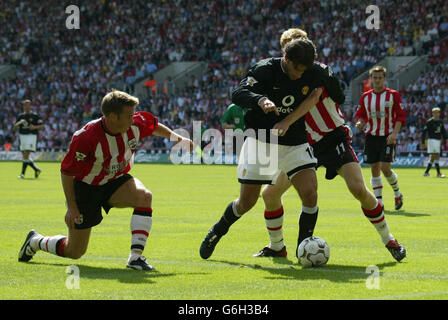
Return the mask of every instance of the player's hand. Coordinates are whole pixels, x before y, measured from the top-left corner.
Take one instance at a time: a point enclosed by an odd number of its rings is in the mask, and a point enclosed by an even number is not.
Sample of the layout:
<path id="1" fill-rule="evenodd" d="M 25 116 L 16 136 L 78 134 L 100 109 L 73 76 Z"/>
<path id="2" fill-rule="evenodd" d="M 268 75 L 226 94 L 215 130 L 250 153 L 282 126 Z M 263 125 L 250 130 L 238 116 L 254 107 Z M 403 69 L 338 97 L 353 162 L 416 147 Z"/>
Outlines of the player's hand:
<path id="1" fill-rule="evenodd" d="M 65 217 L 65 221 L 69 229 L 73 229 L 75 228 L 75 224 L 81 224 L 83 219 L 82 216 L 77 208 L 68 208 Z"/>
<path id="2" fill-rule="evenodd" d="M 259 101 L 259 105 L 265 114 L 274 111 L 277 116 L 279 116 L 279 112 L 276 106 L 272 101 L 267 98 L 264 98 Z"/>
<path id="3" fill-rule="evenodd" d="M 193 152 L 194 148 L 194 144 L 192 140 L 184 137 L 179 137 L 178 142 L 179 144 L 183 145 L 188 146 L 189 150 L 189 152 Z"/>
<path id="4" fill-rule="evenodd" d="M 277 135 L 280 136 L 284 136 L 289 128 L 289 124 L 284 121 L 280 121 L 275 124 L 273 128 L 274 130 L 276 129 L 278 130 Z"/>
<path id="5" fill-rule="evenodd" d="M 357 130 L 361 131 L 363 126 L 364 125 L 362 121 L 358 121 L 356 124 L 356 126 Z"/>
<path id="6" fill-rule="evenodd" d="M 318 87 L 320 88 L 315 88 L 310 95 L 311 97 L 317 101 L 316 103 L 318 102 L 321 95 L 323 91 L 323 87 Z"/>
<path id="7" fill-rule="evenodd" d="M 388 145 L 392 145 L 396 143 L 396 135 L 392 134 L 390 134 L 387 138 L 386 142 L 387 142 Z"/>

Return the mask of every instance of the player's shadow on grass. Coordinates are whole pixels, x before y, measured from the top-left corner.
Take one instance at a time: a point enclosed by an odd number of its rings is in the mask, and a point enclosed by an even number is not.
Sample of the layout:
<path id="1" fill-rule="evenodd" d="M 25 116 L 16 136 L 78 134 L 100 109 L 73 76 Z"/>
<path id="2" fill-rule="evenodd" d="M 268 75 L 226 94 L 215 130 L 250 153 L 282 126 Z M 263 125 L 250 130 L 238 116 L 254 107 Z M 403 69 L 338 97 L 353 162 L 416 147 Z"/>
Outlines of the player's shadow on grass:
<path id="1" fill-rule="evenodd" d="M 429 214 L 425 213 L 421 213 L 409 212 L 405 210 L 391 211 L 393 210 L 384 210 L 384 213 L 387 215 L 394 216 L 400 216 L 413 217 L 417 217 L 432 216 Z"/>
<path id="2" fill-rule="evenodd" d="M 64 267 L 75 266 L 79 268 L 79 276 L 82 282 L 83 278 L 93 279 L 116 280 L 123 283 L 136 283 L 134 284 L 143 283 L 147 284 L 155 283 L 152 279 L 175 276 L 178 274 L 172 273 L 164 273 L 157 270 L 153 271 L 144 271 L 136 270 L 124 267 L 122 268 L 115 268 L 99 267 L 77 264 L 74 259 L 71 263 L 46 263 L 31 261 L 30 264 L 42 265 L 60 267 Z M 74 274 L 72 270 L 66 275 L 69 276 Z"/>
<path id="3" fill-rule="evenodd" d="M 328 264 L 322 267 L 308 268 L 303 268 L 295 262 L 283 258 L 285 266 L 287 263 L 289 267 L 267 267 L 256 264 L 245 264 L 220 260 L 214 260 L 215 262 L 228 264 L 240 267 L 244 267 L 262 271 L 266 271 L 276 276 L 267 276 L 264 278 L 271 280 L 318 280 L 325 279 L 334 282 L 345 282 L 355 281 L 364 282 L 372 273 L 366 272 L 368 266 L 352 266 Z M 389 262 L 376 265 L 380 271 L 378 276 L 382 276 L 382 268 L 396 265 L 399 262 Z"/>

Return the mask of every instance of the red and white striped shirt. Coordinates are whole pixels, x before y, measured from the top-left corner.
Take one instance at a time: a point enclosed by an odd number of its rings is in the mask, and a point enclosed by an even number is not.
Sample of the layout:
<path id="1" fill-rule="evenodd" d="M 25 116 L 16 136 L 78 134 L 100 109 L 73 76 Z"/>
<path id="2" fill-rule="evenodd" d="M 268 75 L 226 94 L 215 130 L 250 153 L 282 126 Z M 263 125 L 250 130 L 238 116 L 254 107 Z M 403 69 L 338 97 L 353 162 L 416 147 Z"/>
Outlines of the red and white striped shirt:
<path id="1" fill-rule="evenodd" d="M 338 104 L 331 99 L 326 89 L 323 87 L 321 98 L 317 104 L 306 114 L 305 121 L 306 128 L 308 140 L 309 144 L 314 144 L 323 138 L 327 134 L 345 123 L 343 116 L 339 108 Z"/>
<path id="2" fill-rule="evenodd" d="M 401 122 L 403 126 L 406 122 L 406 117 L 400 93 L 397 91 L 386 87 L 381 93 L 375 93 L 373 89 L 366 92 L 361 96 L 360 104 L 355 116 L 356 120 L 363 119 L 366 125 L 364 130 L 366 134 L 377 136 L 387 136 L 393 132 L 396 122 Z"/>
<path id="3" fill-rule="evenodd" d="M 108 132 L 105 126 L 104 117 L 92 121 L 88 123 L 81 129 L 75 132 L 72 138 L 69 150 L 62 162 L 61 167 L 61 172 L 66 175 L 74 176 L 74 180 L 79 180 L 91 185 L 101 185 L 114 180 L 130 171 L 134 161 L 134 153 L 140 139 L 151 135 L 158 125 L 158 119 L 148 112 L 136 112 L 133 116 L 133 123 L 129 129 L 124 133 L 114 135 Z"/>

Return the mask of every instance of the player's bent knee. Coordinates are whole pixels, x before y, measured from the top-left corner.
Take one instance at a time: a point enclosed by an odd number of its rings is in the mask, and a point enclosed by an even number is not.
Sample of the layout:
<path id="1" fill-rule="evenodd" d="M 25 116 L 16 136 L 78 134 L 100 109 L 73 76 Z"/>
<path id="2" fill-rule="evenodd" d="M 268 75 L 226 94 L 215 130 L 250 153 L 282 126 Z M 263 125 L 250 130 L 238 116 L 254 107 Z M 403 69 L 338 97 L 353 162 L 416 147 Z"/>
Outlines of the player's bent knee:
<path id="1" fill-rule="evenodd" d="M 146 189 L 145 190 L 141 190 L 138 194 L 136 206 L 141 207 L 151 207 L 152 203 L 153 196 L 151 191 L 150 191 Z"/>
<path id="2" fill-rule="evenodd" d="M 66 250 L 68 249 L 64 250 L 64 257 L 74 259 L 79 259 L 86 253 L 86 249 Z"/>
<path id="3" fill-rule="evenodd" d="M 84 254 L 82 253 L 73 253 L 70 257 L 71 259 L 75 259 L 76 260 L 81 258 Z"/>
<path id="4" fill-rule="evenodd" d="M 278 200 L 279 196 L 275 192 L 268 188 L 265 188 L 262 192 L 262 197 L 265 202 L 271 202 L 277 200 Z"/>

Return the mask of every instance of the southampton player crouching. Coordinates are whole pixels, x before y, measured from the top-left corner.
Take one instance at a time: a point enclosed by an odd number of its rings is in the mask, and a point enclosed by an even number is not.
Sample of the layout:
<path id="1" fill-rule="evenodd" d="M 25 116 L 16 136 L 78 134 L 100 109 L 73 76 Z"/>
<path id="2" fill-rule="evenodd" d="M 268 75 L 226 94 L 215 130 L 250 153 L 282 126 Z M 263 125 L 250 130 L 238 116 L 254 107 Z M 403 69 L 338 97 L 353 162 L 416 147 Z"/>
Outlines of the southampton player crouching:
<path id="1" fill-rule="evenodd" d="M 139 99 L 121 91 L 112 91 L 102 99 L 101 109 L 104 116 L 88 123 L 81 129 L 74 133 L 69 150 L 61 165 L 61 179 L 67 205 L 65 220 L 68 227 L 68 237 L 62 235 L 44 236 L 31 229 L 19 252 L 18 261 L 28 262 L 38 250 L 44 251 L 67 258 L 78 259 L 86 252 L 92 227 L 98 225 L 103 219 L 101 212 L 102 208 L 108 213 L 111 208 L 134 208 L 131 220 L 131 250 L 126 267 L 141 270 L 154 270 L 142 255 L 152 226 L 152 193 L 137 179 L 128 174 L 133 164 L 135 148 L 142 138 L 153 135 L 174 139 L 180 143 L 188 144 L 193 151 L 193 144 L 191 140 L 180 136 L 159 122 L 157 118 L 148 112 L 135 112 L 135 108 L 139 103 Z"/>

